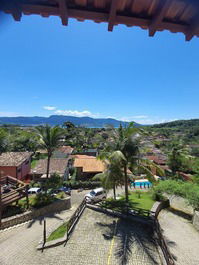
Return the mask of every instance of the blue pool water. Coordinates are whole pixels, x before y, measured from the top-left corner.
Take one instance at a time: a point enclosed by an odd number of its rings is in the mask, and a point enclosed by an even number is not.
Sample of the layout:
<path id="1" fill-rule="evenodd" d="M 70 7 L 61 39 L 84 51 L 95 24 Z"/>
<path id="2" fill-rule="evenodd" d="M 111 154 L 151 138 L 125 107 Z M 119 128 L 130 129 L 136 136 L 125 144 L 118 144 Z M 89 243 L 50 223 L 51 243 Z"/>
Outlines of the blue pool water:
<path id="1" fill-rule="evenodd" d="M 144 188 L 144 184 L 145 184 L 145 188 L 148 188 L 148 186 L 151 187 L 152 185 L 152 183 L 148 181 L 143 181 L 145 182 L 135 182 L 135 186 L 136 188 L 140 188 L 140 183 L 141 185 L 141 187 Z M 133 183 L 132 181 L 131 185 L 132 189 L 134 187 Z"/>

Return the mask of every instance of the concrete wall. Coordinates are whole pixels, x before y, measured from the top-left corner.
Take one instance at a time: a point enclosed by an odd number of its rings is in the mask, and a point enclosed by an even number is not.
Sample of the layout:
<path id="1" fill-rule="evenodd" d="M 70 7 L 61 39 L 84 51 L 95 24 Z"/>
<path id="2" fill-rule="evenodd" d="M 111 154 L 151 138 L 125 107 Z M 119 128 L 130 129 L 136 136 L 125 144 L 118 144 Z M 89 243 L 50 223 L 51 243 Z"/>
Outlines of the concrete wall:
<path id="1" fill-rule="evenodd" d="M 169 200 L 165 201 L 159 202 L 158 201 L 154 203 L 154 204 L 151 209 L 152 212 L 154 212 L 154 214 L 151 214 L 156 218 L 157 218 L 161 210 L 169 207 L 170 205 L 170 204 Z"/>
<path id="2" fill-rule="evenodd" d="M 189 215 L 194 215 L 194 211 L 193 207 L 189 205 L 187 200 L 181 197 L 175 195 L 171 195 L 165 194 L 163 195 L 165 196 L 169 199 L 171 208 L 176 209 L 176 210 L 181 211 Z"/>
<path id="3" fill-rule="evenodd" d="M 199 211 L 195 211 L 193 218 L 193 225 L 199 232 Z"/>
<path id="4" fill-rule="evenodd" d="M 28 211 L 22 214 L 17 215 L 7 218 L 2 219 L 2 224 L 1 222 L 0 230 L 3 229 L 23 223 L 32 219 L 34 219 L 40 216 L 43 216 L 54 213 L 57 213 L 61 211 L 66 210 L 71 208 L 71 197 L 68 197 L 68 198 L 61 200 L 56 201 L 53 203 L 47 206 L 43 207 L 39 209 Z"/>

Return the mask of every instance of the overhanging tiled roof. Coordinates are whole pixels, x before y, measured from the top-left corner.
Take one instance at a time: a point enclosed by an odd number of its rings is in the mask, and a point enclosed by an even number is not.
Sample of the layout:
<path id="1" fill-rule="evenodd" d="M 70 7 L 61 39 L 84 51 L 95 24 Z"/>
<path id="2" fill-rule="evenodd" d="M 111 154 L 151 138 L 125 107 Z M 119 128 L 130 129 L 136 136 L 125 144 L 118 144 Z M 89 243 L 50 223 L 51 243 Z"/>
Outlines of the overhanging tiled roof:
<path id="1" fill-rule="evenodd" d="M 149 31 L 149 36 L 154 36 L 156 31 L 168 30 L 172 32 L 181 32 L 185 34 L 187 40 L 191 40 L 193 36 L 199 36 L 199 0 L 9 0 L 11 1 L 1 0 L 0 8 L 7 13 L 11 13 L 16 21 L 20 21 L 22 14 L 30 15 L 33 14 L 37 14 L 46 17 L 53 15 L 60 17 L 63 25 L 68 25 L 68 18 L 74 18 L 80 21 L 88 20 L 92 20 L 97 23 L 104 22 L 108 22 L 108 30 L 112 32 L 114 25 L 123 24 L 129 27 L 138 26 Z"/>
<path id="2" fill-rule="evenodd" d="M 105 170 L 105 166 L 103 162 L 97 159 L 96 157 L 83 155 L 77 155 L 76 157 L 75 155 L 74 166 L 74 167 L 78 168 L 82 168 L 82 171 L 85 173 L 96 173 L 103 172 Z"/>
<path id="3" fill-rule="evenodd" d="M 20 165 L 26 160 L 30 158 L 30 156 L 34 153 L 28 152 L 5 152 L 0 155 L 0 166 L 12 166 L 16 167 Z"/>
<path id="4" fill-rule="evenodd" d="M 64 175 L 65 172 L 67 167 L 68 161 L 68 159 L 55 159 L 51 158 L 50 163 L 50 174 L 57 173 L 63 175 Z M 47 168 L 47 159 L 43 159 L 39 160 L 35 167 L 31 171 L 32 174 L 46 174 Z"/>

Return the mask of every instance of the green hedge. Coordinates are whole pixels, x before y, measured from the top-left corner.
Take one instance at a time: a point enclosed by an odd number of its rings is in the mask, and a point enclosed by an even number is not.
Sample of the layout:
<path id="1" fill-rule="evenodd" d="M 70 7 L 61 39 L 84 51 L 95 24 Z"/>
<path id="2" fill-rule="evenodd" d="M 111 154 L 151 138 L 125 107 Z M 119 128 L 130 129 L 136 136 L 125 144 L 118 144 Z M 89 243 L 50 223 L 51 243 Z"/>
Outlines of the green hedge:
<path id="1" fill-rule="evenodd" d="M 168 180 L 166 181 L 162 181 L 156 186 L 153 189 L 156 196 L 161 196 L 165 191 L 165 193 L 177 195 L 182 197 L 188 200 L 189 203 L 194 209 L 199 210 L 199 185 L 197 185 L 193 183 L 178 181 L 172 180 Z"/>
<path id="2" fill-rule="evenodd" d="M 73 189 L 86 188 L 91 189 L 95 189 L 93 188 L 99 187 L 101 186 L 101 182 L 99 181 L 64 181 L 64 185 Z"/>

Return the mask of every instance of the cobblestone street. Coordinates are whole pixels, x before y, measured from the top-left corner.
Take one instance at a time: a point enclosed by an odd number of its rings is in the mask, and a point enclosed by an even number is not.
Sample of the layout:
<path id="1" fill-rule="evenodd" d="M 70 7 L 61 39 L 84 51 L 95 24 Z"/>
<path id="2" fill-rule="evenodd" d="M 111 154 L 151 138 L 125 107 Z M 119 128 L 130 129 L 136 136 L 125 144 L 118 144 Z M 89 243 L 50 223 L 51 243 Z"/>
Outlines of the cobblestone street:
<path id="1" fill-rule="evenodd" d="M 159 215 L 159 221 L 164 235 L 167 240 L 171 253 L 174 255 L 177 265 L 199 265 L 199 233 L 193 226 L 190 221 L 175 214 L 166 210 L 162 210 Z"/>
<path id="2" fill-rule="evenodd" d="M 138 265 L 161 264 L 160 258 L 155 244 L 152 239 L 150 229 L 138 223 L 131 223 L 99 213 L 89 209 L 86 209 L 79 221 L 71 237 L 66 246 L 62 245 L 54 248 L 43 250 L 45 252 L 37 251 L 36 247 L 42 235 L 42 226 L 39 220 L 35 222 L 26 224 L 20 226 L 6 231 L 0 232 L 0 265 L 48 265 L 54 264 L 83 265 L 115 265 L 120 264 L 127 265 Z M 51 226 L 62 222 L 62 218 L 66 218 L 71 212 L 67 211 L 46 220 L 47 224 Z"/>

